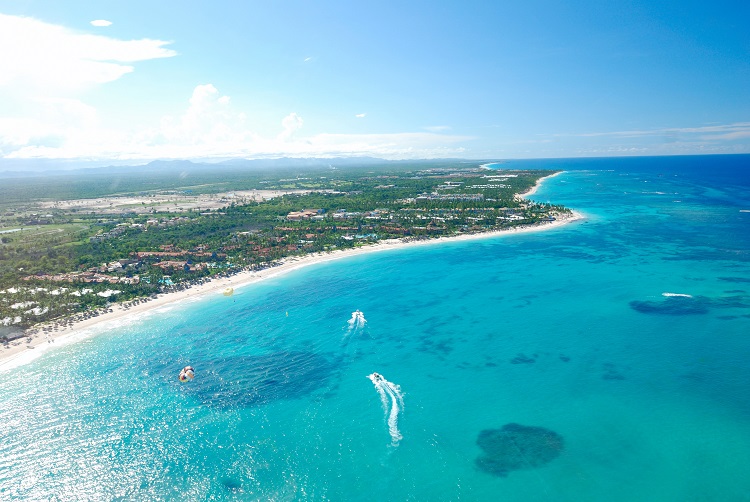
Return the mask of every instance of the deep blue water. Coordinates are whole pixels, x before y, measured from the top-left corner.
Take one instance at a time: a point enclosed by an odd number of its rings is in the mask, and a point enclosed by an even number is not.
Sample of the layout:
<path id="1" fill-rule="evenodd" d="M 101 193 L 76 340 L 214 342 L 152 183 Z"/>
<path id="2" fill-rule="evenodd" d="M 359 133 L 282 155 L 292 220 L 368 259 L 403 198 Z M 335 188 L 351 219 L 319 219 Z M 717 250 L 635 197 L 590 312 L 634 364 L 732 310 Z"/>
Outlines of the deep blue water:
<path id="1" fill-rule="evenodd" d="M 586 214 L 586 220 L 554 230 L 380 252 L 313 266 L 236 291 L 232 298 L 217 295 L 168 308 L 48 353 L 29 364 L 0 374 L 0 500 L 436 500 L 579 501 L 750 500 L 750 181 L 750 156 L 742 156 L 513 161 L 497 167 L 565 169 L 566 173 L 548 180 L 532 199 L 564 204 Z M 188 363 L 196 367 L 196 380 L 181 385 L 176 374 Z M 361 309 L 368 321 L 363 328 L 347 324 L 354 309 Z M 375 371 L 387 380 L 379 386 L 366 378 Z"/>

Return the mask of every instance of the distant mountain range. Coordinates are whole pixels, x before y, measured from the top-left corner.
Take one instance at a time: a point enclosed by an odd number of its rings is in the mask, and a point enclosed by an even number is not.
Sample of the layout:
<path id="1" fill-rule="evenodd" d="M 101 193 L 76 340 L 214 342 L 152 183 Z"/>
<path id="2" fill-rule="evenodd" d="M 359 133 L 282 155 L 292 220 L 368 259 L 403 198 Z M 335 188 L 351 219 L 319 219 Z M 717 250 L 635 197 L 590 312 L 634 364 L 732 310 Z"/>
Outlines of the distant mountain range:
<path id="1" fill-rule="evenodd" d="M 461 159 L 389 160 L 371 157 L 329 158 L 284 158 L 271 159 L 233 159 L 213 162 L 184 160 L 156 160 L 142 164 L 135 164 L 131 161 L 97 161 L 75 160 L 27 159 L 0 159 L 0 178 L 14 178 L 44 176 L 52 174 L 132 174 L 140 172 L 190 172 L 223 169 L 229 171 L 249 169 L 322 168 L 345 168 L 370 166 L 435 164 L 445 162 L 456 162 L 476 164 L 481 161 L 469 161 Z"/>

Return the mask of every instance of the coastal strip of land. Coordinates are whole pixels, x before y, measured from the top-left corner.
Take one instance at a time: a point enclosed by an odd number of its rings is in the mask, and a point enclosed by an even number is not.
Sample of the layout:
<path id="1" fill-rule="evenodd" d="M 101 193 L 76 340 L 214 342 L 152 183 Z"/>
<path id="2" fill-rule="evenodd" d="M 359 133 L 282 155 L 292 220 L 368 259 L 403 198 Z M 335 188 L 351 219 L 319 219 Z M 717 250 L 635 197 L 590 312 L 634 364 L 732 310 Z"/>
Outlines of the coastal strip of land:
<path id="1" fill-rule="evenodd" d="M 489 238 L 502 235 L 537 232 L 551 230 L 584 218 L 580 212 L 572 211 L 566 215 L 561 215 L 556 220 L 508 229 L 419 240 L 398 239 L 382 240 L 377 243 L 354 248 L 292 257 L 281 260 L 278 265 L 257 271 L 243 271 L 231 276 L 217 278 L 177 291 L 160 294 L 153 298 L 112 305 L 104 312 L 98 315 L 52 327 L 52 323 L 0 349 L 0 371 L 18 367 L 36 358 L 47 351 L 88 337 L 98 332 L 104 331 L 106 327 L 120 325 L 130 318 L 134 320 L 154 310 L 190 299 L 221 294 L 229 288 L 236 289 L 315 264 L 373 252 L 400 249 L 408 246 L 431 245 L 443 243 Z M 518 196 L 524 198 L 534 194 L 543 181 L 559 174 L 555 174 L 539 180 L 533 188 Z"/>
<path id="2" fill-rule="evenodd" d="M 544 177 L 537 181 L 538 182 L 527 191 L 517 195 L 517 197 L 522 198 L 527 198 L 530 196 L 535 194 L 542 185 L 542 181 L 551 179 L 564 173 L 566 171 L 559 171 L 555 173 Z"/>

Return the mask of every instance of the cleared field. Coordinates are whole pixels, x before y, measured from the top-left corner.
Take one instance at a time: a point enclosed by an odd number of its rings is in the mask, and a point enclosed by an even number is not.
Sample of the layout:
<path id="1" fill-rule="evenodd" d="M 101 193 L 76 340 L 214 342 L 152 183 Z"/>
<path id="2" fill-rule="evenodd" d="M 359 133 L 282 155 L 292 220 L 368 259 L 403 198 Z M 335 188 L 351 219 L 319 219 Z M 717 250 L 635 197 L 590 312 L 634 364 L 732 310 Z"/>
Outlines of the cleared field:
<path id="1" fill-rule="evenodd" d="M 120 213 L 124 210 L 141 214 L 153 212 L 183 212 L 189 210 L 216 210 L 232 204 L 246 204 L 250 202 L 257 202 L 270 199 L 288 194 L 306 194 L 312 190 L 241 190 L 210 194 L 195 195 L 165 192 L 139 196 L 118 196 L 45 202 L 38 205 L 39 209 L 54 209 L 66 211 L 88 211 L 105 214 L 110 213 Z"/>

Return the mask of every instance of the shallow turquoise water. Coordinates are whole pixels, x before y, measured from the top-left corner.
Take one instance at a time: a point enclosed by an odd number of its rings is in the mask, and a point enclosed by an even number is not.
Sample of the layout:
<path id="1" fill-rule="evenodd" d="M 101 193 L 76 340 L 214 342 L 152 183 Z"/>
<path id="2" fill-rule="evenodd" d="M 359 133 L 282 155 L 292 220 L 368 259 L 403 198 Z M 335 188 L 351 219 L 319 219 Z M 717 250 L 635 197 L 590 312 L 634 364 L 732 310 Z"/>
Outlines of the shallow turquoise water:
<path id="1" fill-rule="evenodd" d="M 587 214 L 587 220 L 551 231 L 382 252 L 321 264 L 239 290 L 230 299 L 219 295 L 183 304 L 49 353 L 30 364 L 0 374 L 0 499 L 21 500 L 432 500 L 749 500 L 750 492 L 750 266 L 750 212 L 749 156 L 694 158 L 518 162 L 507 166 L 563 167 L 567 172 L 546 182 L 533 199 L 564 204 Z M 532 457 L 523 468 L 498 477 L 477 467 L 479 433 L 511 423 L 543 427 L 562 435 L 564 446 L 556 458 L 534 469 Z M 404 406 L 395 425 L 404 439 L 394 442 L 389 431 L 390 400 L 385 409 L 369 375 L 375 371 L 401 388 Z M 175 376 L 186 363 L 196 367 L 197 379 L 183 386 Z M 351 330 L 347 322 L 356 308 L 368 318 L 365 328 Z"/>

